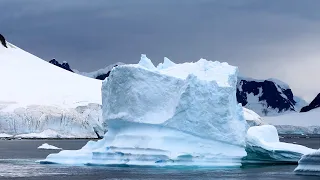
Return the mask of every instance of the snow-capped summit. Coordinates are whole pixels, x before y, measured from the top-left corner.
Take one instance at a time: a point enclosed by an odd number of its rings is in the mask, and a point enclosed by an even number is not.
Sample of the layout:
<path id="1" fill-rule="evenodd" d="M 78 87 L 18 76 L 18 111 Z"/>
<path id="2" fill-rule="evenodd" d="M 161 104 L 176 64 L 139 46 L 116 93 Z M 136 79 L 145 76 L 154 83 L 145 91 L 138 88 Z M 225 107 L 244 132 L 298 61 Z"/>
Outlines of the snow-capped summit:
<path id="1" fill-rule="evenodd" d="M 313 109 L 315 109 L 320 107 L 320 92 L 310 104 L 306 106 L 301 109 L 301 112 L 307 112 Z"/>
<path id="2" fill-rule="evenodd" d="M 286 112 L 295 111 L 300 111 L 301 107 L 302 107 L 307 103 L 300 98 L 293 95 L 292 91 L 288 85 L 281 81 L 276 79 L 258 80 L 249 78 L 239 77 L 238 76 L 237 95 L 237 101 L 247 108 L 252 110 L 262 116 L 279 115 L 277 114 Z"/>
<path id="3" fill-rule="evenodd" d="M 69 64 L 67 63 L 69 62 L 63 61 L 64 62 L 60 64 L 56 59 L 53 59 L 48 62 L 50 63 L 64 69 L 68 71 L 73 72 L 73 70 L 71 69 Z"/>

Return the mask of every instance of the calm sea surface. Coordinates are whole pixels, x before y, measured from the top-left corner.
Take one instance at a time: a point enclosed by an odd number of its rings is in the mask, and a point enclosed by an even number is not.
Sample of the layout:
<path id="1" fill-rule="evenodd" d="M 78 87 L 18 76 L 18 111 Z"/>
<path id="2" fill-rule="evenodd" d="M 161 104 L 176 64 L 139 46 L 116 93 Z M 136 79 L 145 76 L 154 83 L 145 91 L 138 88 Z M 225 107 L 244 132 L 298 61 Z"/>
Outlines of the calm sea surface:
<path id="1" fill-rule="evenodd" d="M 88 140 L 4 140 L 0 140 L 0 180 L 5 179 L 21 179 L 44 180 L 54 180 L 58 179 L 69 180 L 77 180 L 112 179 L 116 180 L 121 179 L 162 179 L 160 180 L 169 179 L 202 179 L 238 179 L 261 180 L 267 180 L 282 179 L 280 180 L 292 179 L 319 180 L 320 176 L 305 176 L 295 175 L 293 171 L 296 165 L 264 166 L 224 170 L 195 168 L 183 169 L 153 168 L 116 167 L 99 167 L 79 166 L 45 165 L 35 163 L 36 160 L 44 159 L 48 154 L 60 152 L 56 150 L 39 150 L 36 148 L 45 142 L 65 149 L 78 149 L 85 145 Z M 310 137 L 307 138 L 298 136 L 294 138 L 281 137 L 281 141 L 300 144 L 313 148 L 320 148 L 320 137 Z"/>

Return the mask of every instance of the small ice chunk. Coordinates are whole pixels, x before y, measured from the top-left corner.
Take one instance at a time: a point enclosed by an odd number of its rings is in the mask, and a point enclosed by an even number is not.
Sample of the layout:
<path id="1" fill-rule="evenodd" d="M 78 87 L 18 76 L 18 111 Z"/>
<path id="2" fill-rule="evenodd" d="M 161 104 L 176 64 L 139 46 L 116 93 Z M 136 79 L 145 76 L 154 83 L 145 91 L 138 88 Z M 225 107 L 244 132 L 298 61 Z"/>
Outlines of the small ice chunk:
<path id="1" fill-rule="evenodd" d="M 52 145 L 50 145 L 46 143 L 43 144 L 37 148 L 39 149 L 54 150 L 59 150 L 63 149 Z"/>

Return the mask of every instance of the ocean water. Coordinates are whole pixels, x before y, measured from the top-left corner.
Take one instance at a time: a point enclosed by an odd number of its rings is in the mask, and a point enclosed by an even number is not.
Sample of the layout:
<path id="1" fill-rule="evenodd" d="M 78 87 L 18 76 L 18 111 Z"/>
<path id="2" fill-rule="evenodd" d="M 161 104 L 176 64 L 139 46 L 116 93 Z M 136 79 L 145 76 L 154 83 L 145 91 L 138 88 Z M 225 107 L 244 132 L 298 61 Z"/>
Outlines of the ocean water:
<path id="1" fill-rule="evenodd" d="M 88 140 L 4 140 L 0 140 L 0 180 L 4 179 L 21 179 L 44 180 L 53 180 L 60 179 L 77 180 L 112 179 L 116 180 L 121 179 L 157 179 L 161 180 L 168 179 L 191 179 L 195 180 L 200 179 L 232 179 L 267 180 L 280 179 L 319 180 L 320 176 L 307 176 L 295 175 L 293 171 L 296 165 L 261 166 L 232 169 L 215 169 L 193 168 L 177 168 L 173 169 L 165 168 L 148 168 L 126 167 L 113 167 L 79 166 L 71 166 L 46 164 L 39 164 L 34 161 L 43 159 L 49 154 L 59 152 L 58 150 L 38 150 L 37 147 L 44 143 L 48 143 L 64 149 L 78 149 L 85 145 Z M 293 138 L 281 138 L 281 141 L 301 144 L 313 148 L 320 148 L 320 137 L 311 137 L 309 138 L 297 136 Z"/>

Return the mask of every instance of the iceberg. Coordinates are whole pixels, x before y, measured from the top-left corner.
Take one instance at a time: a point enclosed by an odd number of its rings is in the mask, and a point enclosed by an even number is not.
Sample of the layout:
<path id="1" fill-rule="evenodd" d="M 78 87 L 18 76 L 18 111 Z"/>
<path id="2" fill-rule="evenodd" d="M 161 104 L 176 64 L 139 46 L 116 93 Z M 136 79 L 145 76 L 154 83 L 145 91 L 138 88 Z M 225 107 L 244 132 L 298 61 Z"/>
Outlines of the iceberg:
<path id="1" fill-rule="evenodd" d="M 266 124 L 258 114 L 251 110 L 244 107 L 243 106 L 244 115 L 244 119 L 245 117 L 246 121 L 250 127 L 253 126 L 259 126 L 264 125 Z"/>
<path id="2" fill-rule="evenodd" d="M 102 84 L 102 101 L 103 123 L 108 130 L 103 139 L 96 142 L 90 141 L 82 148 L 78 150 L 65 150 L 55 154 L 51 154 L 39 163 L 48 163 L 90 165 L 125 165 L 154 166 L 199 166 L 222 167 L 240 167 L 242 158 L 247 155 L 245 150 L 248 125 L 245 120 L 242 106 L 236 101 L 236 88 L 238 69 L 225 63 L 215 62 L 202 59 L 194 63 L 187 63 L 179 64 L 171 63 L 167 60 L 157 69 L 146 56 L 142 55 L 139 64 L 121 65 L 113 68 L 108 78 Z"/>
<path id="3" fill-rule="evenodd" d="M 274 126 L 270 125 L 263 125 L 261 126 L 255 126 L 248 129 L 246 140 L 246 150 L 248 155 L 245 159 L 246 162 L 253 163 L 294 163 L 298 162 L 301 157 L 306 154 L 314 152 L 316 150 L 299 145 L 281 142 L 280 143 L 277 130 Z"/>
<path id="4" fill-rule="evenodd" d="M 49 143 L 46 143 L 42 144 L 42 145 L 38 147 L 38 149 L 53 150 L 60 150 L 63 148 L 58 148 L 58 147 L 51 145 L 47 144 Z"/>
<path id="5" fill-rule="evenodd" d="M 298 174 L 313 175 L 319 175 L 320 177 L 320 149 L 316 151 L 309 154 L 304 155 L 300 160 L 299 160 L 297 168 L 293 171 Z"/>

